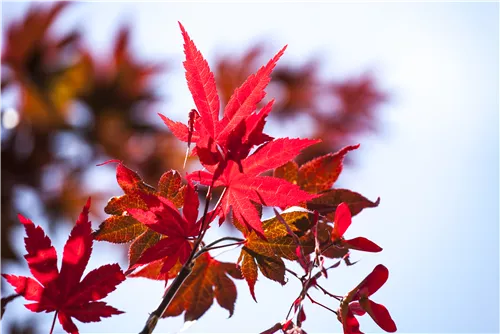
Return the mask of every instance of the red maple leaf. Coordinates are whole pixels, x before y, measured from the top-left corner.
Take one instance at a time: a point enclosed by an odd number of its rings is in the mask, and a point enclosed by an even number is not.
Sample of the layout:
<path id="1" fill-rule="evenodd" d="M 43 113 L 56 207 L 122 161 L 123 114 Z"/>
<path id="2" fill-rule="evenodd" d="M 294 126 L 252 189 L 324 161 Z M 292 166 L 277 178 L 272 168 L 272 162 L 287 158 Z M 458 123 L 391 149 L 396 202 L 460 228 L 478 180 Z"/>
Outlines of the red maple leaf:
<path id="1" fill-rule="evenodd" d="M 181 24 L 179 23 L 184 40 L 186 78 L 197 109 L 190 113 L 189 127 L 182 123 L 173 121 L 160 114 L 162 119 L 176 137 L 183 141 L 196 143 L 195 153 L 199 156 L 201 163 L 205 165 L 213 165 L 224 160 L 231 160 L 238 161 L 246 157 L 253 146 L 261 144 L 272 139 L 272 138 L 262 132 L 265 123 L 265 119 L 271 110 L 274 99 L 267 103 L 260 112 L 256 113 L 257 106 L 266 95 L 264 90 L 270 81 L 270 75 L 280 57 L 284 53 L 286 46 L 275 55 L 268 63 L 251 76 L 234 92 L 224 110 L 223 118 L 219 121 L 220 103 L 214 76 L 207 63 Z"/>
<path id="2" fill-rule="evenodd" d="M 376 303 L 369 299 L 388 279 L 389 271 L 384 265 L 377 265 L 371 273 L 355 288 L 346 295 L 342 300 L 338 314 L 338 318 L 342 322 L 345 334 L 355 334 L 362 333 L 359 329 L 359 323 L 354 315 L 363 315 L 367 312 L 375 322 L 384 330 L 388 332 L 395 332 L 397 328 L 387 309 L 382 305 Z"/>
<path id="3" fill-rule="evenodd" d="M 145 210 L 136 207 L 128 209 L 129 214 L 134 218 L 154 231 L 168 237 L 159 240 L 154 246 L 147 249 L 130 269 L 132 270 L 141 265 L 147 264 L 161 259 L 166 258 L 161 269 L 161 273 L 165 273 L 174 267 L 178 260 L 182 265 L 188 260 L 192 247 L 190 240 L 199 235 L 201 226 L 201 220 L 197 222 L 199 202 L 198 196 L 192 184 L 188 183 L 185 193 L 183 209 L 181 215 L 174 204 L 169 200 L 163 197 L 151 194 L 140 193 L 140 196 L 149 209 Z"/>
<path id="4" fill-rule="evenodd" d="M 346 240 L 342 237 L 350 225 L 352 221 L 351 213 L 347 204 L 343 202 L 338 205 L 338 206 L 335 212 L 334 226 L 332 230 L 331 237 L 332 241 L 336 242 L 340 245 L 346 248 L 369 252 L 379 252 L 383 249 L 371 241 L 363 237 L 359 237 L 348 240 Z"/>
<path id="5" fill-rule="evenodd" d="M 51 312 L 55 311 L 64 330 L 70 333 L 78 333 L 78 330 L 71 317 L 83 322 L 99 322 L 101 318 L 124 313 L 102 302 L 98 301 L 114 291 L 117 285 L 124 281 L 125 277 L 118 264 L 105 265 L 91 271 L 81 280 L 84 271 L 91 255 L 93 242 L 91 224 L 88 218 L 90 203 L 90 197 L 72 230 L 65 245 L 62 262 L 61 271 L 57 269 L 57 254 L 48 237 L 40 226 L 35 226 L 31 220 L 19 215 L 19 220 L 24 226 L 26 232 L 25 245 L 27 252 L 25 256 L 30 270 L 34 278 L 4 274 L 1 275 L 14 287 L 16 292 L 34 303 L 26 304 L 26 308 L 34 312 Z"/>
<path id="6" fill-rule="evenodd" d="M 235 218 L 243 223 L 251 230 L 255 230 L 260 236 L 264 236 L 259 215 L 252 202 L 268 206 L 278 206 L 283 208 L 305 202 L 317 197 L 317 195 L 310 194 L 305 191 L 301 190 L 299 186 L 292 184 L 282 179 L 268 176 L 258 176 L 264 172 L 275 168 L 292 159 L 303 149 L 318 142 L 318 140 L 281 138 L 267 143 L 263 145 L 239 164 L 229 161 L 218 178 L 214 174 L 219 168 L 209 168 L 209 172 L 200 171 L 192 173 L 187 177 L 198 181 L 202 184 L 210 186 L 215 178 L 214 186 L 223 186 L 227 188 L 221 203 L 221 215 L 226 216 L 232 208 Z"/>

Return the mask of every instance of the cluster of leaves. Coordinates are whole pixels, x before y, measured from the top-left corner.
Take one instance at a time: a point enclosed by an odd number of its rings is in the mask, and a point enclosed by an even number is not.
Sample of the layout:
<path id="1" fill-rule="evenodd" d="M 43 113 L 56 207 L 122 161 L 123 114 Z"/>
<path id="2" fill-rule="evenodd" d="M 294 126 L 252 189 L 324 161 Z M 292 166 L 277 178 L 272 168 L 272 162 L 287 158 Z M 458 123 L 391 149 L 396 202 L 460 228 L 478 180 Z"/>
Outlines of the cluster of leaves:
<path id="1" fill-rule="evenodd" d="M 152 122 L 150 105 L 160 100 L 151 82 L 154 78 L 168 73 L 165 65 L 139 61 L 130 44 L 131 33 L 127 25 L 119 29 L 108 53 L 93 49 L 92 43 L 85 42 L 81 31 L 71 26 L 56 30 L 54 24 L 76 6 L 86 5 L 58 2 L 53 4 L 31 4 L 24 17 L 11 21 L 4 29 L 4 43 L 2 53 L 2 99 L 18 95 L 13 106 L 19 113 L 20 119 L 15 129 L 2 128 L 2 219 L 1 252 L 3 260 L 19 260 L 12 248 L 12 242 L 7 237 L 16 225 L 16 213 L 22 209 L 16 199 L 28 192 L 36 196 L 52 229 L 57 221 L 70 221 L 77 213 L 86 197 L 72 189 L 85 189 L 87 185 L 85 181 L 91 166 L 110 157 L 121 160 L 140 171 L 146 182 L 153 183 L 165 170 L 181 168 L 184 152 L 171 133 L 162 129 Z M 314 122 L 312 138 L 322 138 L 322 142 L 307 148 L 297 160 L 304 161 L 339 149 L 357 136 L 375 127 L 378 106 L 385 100 L 372 77 L 366 76 L 338 81 L 320 79 L 320 65 L 312 61 L 302 65 L 279 65 L 274 72 L 270 85 L 285 93 L 279 95 L 273 106 L 273 114 L 278 122 L 300 115 L 308 115 Z M 256 68 L 265 48 L 256 45 L 239 59 L 234 54 L 217 57 L 214 74 L 220 90 L 220 106 L 226 106 L 232 93 Z M 95 203 L 106 200 L 111 194 L 93 190 L 92 196 Z M 338 102 L 319 105 L 316 101 L 332 99 Z M 66 149 L 78 144 L 78 156 Z M 2 109 L 3 114 L 9 105 L 4 103 Z"/>
<path id="2" fill-rule="evenodd" d="M 379 106 L 388 99 L 387 95 L 379 89 L 374 76 L 368 72 L 360 75 L 341 80 L 324 80 L 322 73 L 321 62 L 316 59 L 312 59 L 302 64 L 284 64 L 277 67 L 273 74 L 271 90 L 278 93 L 273 108 L 273 117 L 280 122 L 295 120 L 299 117 L 306 117 L 312 122 L 310 138 L 321 138 L 322 142 L 307 149 L 296 159 L 300 162 L 305 162 L 333 151 L 337 151 L 355 140 L 357 135 L 377 129 L 376 112 Z M 233 54 L 219 58 L 214 71 L 220 89 L 222 102 L 227 103 L 235 88 L 245 80 L 257 67 L 267 47 L 262 43 L 251 47 L 239 57 Z"/>
<path id="3" fill-rule="evenodd" d="M 2 235 L 2 259 L 17 259 L 7 236 L 16 224 L 16 214 L 21 209 L 16 199 L 28 192 L 34 193 L 40 201 L 44 213 L 53 228 L 56 221 L 70 221 L 78 212 L 86 197 L 73 189 L 87 189 L 86 177 L 97 161 L 112 157 L 125 160 L 144 171 L 149 180 L 157 177 L 162 171 L 176 165 L 181 166 L 182 152 L 170 149 L 174 137 L 146 121 L 147 114 L 151 112 L 147 107 L 159 99 L 152 86 L 152 80 L 163 71 L 163 65 L 138 62 L 130 47 L 130 29 L 124 25 L 118 32 L 109 54 L 97 56 L 96 51 L 85 44 L 79 31 L 73 28 L 64 34 L 55 34 L 54 22 L 74 4 L 67 2 L 58 2 L 53 4 L 31 4 L 25 16 L 18 21 L 14 21 L 5 28 L 4 43 L 2 50 L 2 98 L 17 96 L 12 107 L 18 112 L 19 122 L 15 128 L 9 129 L 2 123 Z M 105 201 L 111 195 L 97 192 L 92 194 L 94 202 Z M 151 149 L 138 151 L 139 143 L 148 143 Z M 6 111 L 7 103 L 2 103 L 2 115 Z M 71 152 L 76 144 L 78 155 Z"/>
<path id="4" fill-rule="evenodd" d="M 373 202 L 358 193 L 345 189 L 333 188 L 342 170 L 345 156 L 360 146 L 349 146 L 298 165 L 294 160 L 301 151 L 321 141 L 296 138 L 273 138 L 264 132 L 266 120 L 275 100 L 264 103 L 265 90 L 271 79 L 271 73 L 286 47 L 280 50 L 269 62 L 247 78 L 232 94 L 220 115 L 221 105 L 213 72 L 181 24 L 184 43 L 186 79 L 196 107 L 189 114 L 188 125 L 160 116 L 175 137 L 187 143 L 189 155 L 197 157 L 203 168 L 187 175 L 184 185 L 179 172 L 171 170 L 163 174 L 156 189 L 144 182 L 139 175 L 117 160 L 116 179 L 125 193 L 110 200 L 104 210 L 110 215 L 93 233 L 87 220 L 89 201 L 66 244 L 61 272 L 57 272 L 55 251 L 41 229 L 36 230 L 32 223 L 21 217 L 27 233 L 26 243 L 28 264 L 35 279 L 4 275 L 17 293 L 38 303 L 26 305 L 31 311 L 55 311 L 64 329 L 71 334 L 77 330 L 70 317 L 86 322 L 121 312 L 98 301 L 113 290 L 126 277 L 143 277 L 170 282 L 159 308 L 152 312 L 142 332 L 151 334 L 159 317 L 184 315 L 185 320 L 198 320 L 215 301 L 233 315 L 237 292 L 233 279 L 246 279 L 252 296 L 256 301 L 255 286 L 259 274 L 285 285 L 285 275 L 289 274 L 302 282 L 302 290 L 292 305 L 286 320 L 268 331 L 301 332 L 306 316 L 303 304 L 306 299 L 335 313 L 346 333 L 361 333 L 355 315 L 369 314 L 382 329 L 392 332 L 397 329 L 386 308 L 368 299 L 388 278 L 388 270 L 381 264 L 353 290 L 343 297 L 330 293 L 320 285 L 319 280 L 342 263 L 351 266 L 350 251 L 380 252 L 382 248 L 364 237 L 345 239 L 344 235 L 351 223 L 351 217 L 366 208 L 378 206 L 380 200 Z M 80 282 L 82 274 L 90 255 L 93 239 L 118 243 L 130 243 L 128 270 L 123 273 L 117 265 L 108 265 L 91 272 Z M 207 244 L 203 239 L 215 221 L 232 223 L 241 233 L 241 238 L 225 237 Z M 234 263 L 219 262 L 210 254 L 211 250 L 236 245 L 241 246 L 240 258 Z M 316 288 L 339 302 L 337 311 L 311 298 L 309 288 Z M 204 208 L 200 209 L 197 185 L 208 186 Z M 284 260 L 298 262 L 305 272 L 301 277 L 289 268 Z M 210 212 L 209 206 L 215 188 L 223 188 L 219 198 Z M 265 207 L 273 207 L 276 216 L 269 219 L 261 218 Z M 237 241 L 231 244 L 219 244 L 229 240 Z M 275 207 L 285 211 L 279 213 Z"/>

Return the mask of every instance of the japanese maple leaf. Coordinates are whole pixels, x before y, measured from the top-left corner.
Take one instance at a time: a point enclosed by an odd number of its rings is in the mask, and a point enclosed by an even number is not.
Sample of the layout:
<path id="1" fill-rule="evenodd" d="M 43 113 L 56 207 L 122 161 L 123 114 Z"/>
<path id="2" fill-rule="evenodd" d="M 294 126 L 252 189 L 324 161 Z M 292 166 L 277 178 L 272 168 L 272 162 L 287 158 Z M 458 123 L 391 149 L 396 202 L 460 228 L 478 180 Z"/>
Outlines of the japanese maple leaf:
<path id="1" fill-rule="evenodd" d="M 105 212 L 112 215 L 105 220 L 94 233 L 94 239 L 101 241 L 106 241 L 114 243 L 124 243 L 132 241 L 129 251 L 129 270 L 143 254 L 146 250 L 158 242 L 164 235 L 155 231 L 133 217 L 129 212 L 133 208 L 148 210 L 148 206 L 143 197 L 146 195 L 151 195 L 160 196 L 167 199 L 177 207 L 183 206 L 184 200 L 185 186 L 182 185 L 182 181 L 179 173 L 174 170 L 167 171 L 161 176 L 156 189 L 146 184 L 137 173 L 128 168 L 119 162 L 116 169 L 116 176 L 118 184 L 123 190 L 125 194 L 111 198 L 105 208 Z M 151 270 L 141 271 L 149 278 L 165 278 L 165 275 L 161 275 L 158 269 L 159 263 L 154 263 L 155 268 L 152 272 Z M 160 269 L 164 261 L 160 260 L 161 264 Z"/>
<path id="2" fill-rule="evenodd" d="M 379 205 L 380 199 L 378 198 L 374 203 L 360 194 L 346 189 L 331 189 L 340 175 L 343 169 L 343 162 L 346 154 L 359 148 L 359 144 L 345 147 L 335 153 L 331 153 L 314 159 L 305 163 L 299 167 L 296 162 L 290 161 L 274 170 L 274 176 L 280 178 L 284 179 L 291 183 L 299 185 L 301 189 L 309 192 L 319 194 L 320 196 L 306 203 L 309 210 L 316 211 L 331 220 L 335 219 L 333 214 L 340 203 L 345 202 L 348 206 L 353 216 L 356 215 L 366 208 L 375 207 Z"/>
<path id="3" fill-rule="evenodd" d="M 246 235 L 246 240 L 244 246 L 241 251 L 238 263 L 241 263 L 241 269 L 243 276 L 248 284 L 252 297 L 256 300 L 254 288 L 258 277 L 258 268 L 264 276 L 283 285 L 286 283 L 285 276 L 285 265 L 282 259 L 293 260 L 297 260 L 296 245 L 291 235 L 289 235 L 284 225 L 276 218 L 264 220 L 262 226 L 266 239 L 262 239 L 253 231 L 243 231 Z M 295 230 L 295 224 L 303 223 L 308 220 L 308 212 L 297 212 L 285 213 L 282 215 Z M 304 236 L 301 240 L 305 252 L 310 253 L 314 250 L 314 240 L 309 236 Z M 241 229 L 237 221 L 234 221 L 235 225 Z"/>
<path id="4" fill-rule="evenodd" d="M 368 313 L 380 328 L 388 332 L 395 332 L 397 328 L 387 309 L 382 305 L 376 303 L 369 299 L 388 279 L 389 271 L 384 265 L 377 265 L 374 269 L 357 287 L 352 290 L 342 299 L 338 315 L 339 321 L 342 322 L 345 334 L 355 334 L 362 333 L 359 329 L 359 323 L 354 315 L 362 315 Z"/>
<path id="5" fill-rule="evenodd" d="M 188 183 L 185 192 L 183 210 L 181 215 L 174 204 L 169 200 L 160 196 L 148 194 L 141 194 L 141 197 L 147 206 L 147 210 L 139 208 L 133 208 L 127 209 L 130 215 L 152 230 L 166 236 L 145 251 L 130 269 L 134 269 L 141 265 L 150 263 L 165 258 L 161 273 L 166 273 L 176 265 L 178 260 L 183 265 L 188 259 L 192 248 L 190 240 L 199 235 L 202 221 L 197 221 L 199 202 L 198 195 L 191 183 Z"/>
<path id="6" fill-rule="evenodd" d="M 186 57 L 184 64 L 188 86 L 197 108 L 190 113 L 189 127 L 182 123 L 173 121 L 164 116 L 160 115 L 165 123 L 177 138 L 190 144 L 192 142 L 196 144 L 195 152 L 203 165 L 213 165 L 225 159 L 238 161 L 246 157 L 253 146 L 261 144 L 273 138 L 263 133 L 265 119 L 271 110 L 273 100 L 266 104 L 259 113 L 255 113 L 257 106 L 266 95 L 264 90 L 270 81 L 270 75 L 276 64 L 285 51 L 286 46 L 281 50 L 264 66 L 251 76 L 234 92 L 224 109 L 223 118 L 219 120 L 220 102 L 213 73 L 182 25 L 179 23 L 184 41 L 184 50 Z"/>
<path id="7" fill-rule="evenodd" d="M 89 198 L 73 229 L 65 245 L 60 273 L 57 267 L 57 252 L 40 226 L 35 226 L 31 220 L 19 215 L 19 220 L 24 226 L 26 232 L 25 245 L 27 253 L 24 257 L 34 278 L 4 274 L 2 275 L 14 288 L 16 292 L 34 303 L 24 305 L 33 312 L 55 312 L 64 330 L 69 333 L 78 333 L 78 329 L 72 320 L 74 318 L 82 322 L 99 322 L 101 318 L 123 313 L 99 300 L 105 297 L 126 279 L 118 264 L 105 265 L 88 273 L 82 280 L 82 276 L 91 255 L 93 242 L 91 224 L 88 218 L 90 203 Z"/>
<path id="8" fill-rule="evenodd" d="M 228 275 L 235 279 L 242 279 L 239 267 L 233 263 L 220 262 L 211 257 L 208 252 L 198 257 L 191 273 L 184 282 L 162 316 L 167 317 L 178 316 L 185 311 L 185 321 L 190 321 L 199 319 L 211 306 L 215 297 L 220 306 L 229 311 L 231 317 L 232 316 L 237 295 L 236 287 L 232 279 Z"/>
<path id="9" fill-rule="evenodd" d="M 334 225 L 333 229 L 331 233 L 331 239 L 339 245 L 346 248 L 369 252 L 379 252 L 383 249 L 371 241 L 363 237 L 359 237 L 348 240 L 344 240 L 343 236 L 346 231 L 351 224 L 352 220 L 351 214 L 349 208 L 346 203 L 341 203 L 337 208 L 335 212 L 335 216 Z"/>
<path id="10" fill-rule="evenodd" d="M 219 169 L 213 168 L 207 172 L 201 170 L 187 176 L 205 185 L 224 186 L 226 190 L 221 203 L 221 215 L 226 216 L 232 208 L 234 216 L 251 230 L 255 230 L 260 236 L 264 237 L 261 221 L 258 213 L 252 202 L 268 206 L 286 207 L 310 200 L 318 196 L 302 191 L 298 186 L 278 178 L 259 175 L 268 170 L 273 169 L 292 159 L 303 149 L 318 142 L 318 140 L 281 138 L 269 142 L 258 148 L 254 153 L 243 160 L 239 164 L 229 161 L 218 178 L 214 175 Z"/>
<path id="11" fill-rule="evenodd" d="M 241 271 L 249 287 L 252 296 L 256 301 L 255 290 L 259 270 L 266 277 L 283 285 L 286 283 L 284 259 L 291 261 L 300 261 L 302 255 L 307 256 L 315 251 L 316 245 L 322 250 L 328 248 L 324 255 L 331 258 L 342 258 L 347 256 L 348 250 L 344 248 L 331 247 L 330 234 L 331 228 L 326 222 L 318 222 L 316 226 L 316 234 L 311 231 L 313 224 L 311 214 L 304 210 L 284 212 L 280 216 L 287 223 L 288 228 L 276 217 L 267 219 L 262 222 L 265 238 L 264 240 L 254 231 L 247 231 L 237 220 L 233 220 L 233 224 L 247 236 L 237 263 L 241 263 Z M 296 251 L 300 243 L 300 253 Z"/>

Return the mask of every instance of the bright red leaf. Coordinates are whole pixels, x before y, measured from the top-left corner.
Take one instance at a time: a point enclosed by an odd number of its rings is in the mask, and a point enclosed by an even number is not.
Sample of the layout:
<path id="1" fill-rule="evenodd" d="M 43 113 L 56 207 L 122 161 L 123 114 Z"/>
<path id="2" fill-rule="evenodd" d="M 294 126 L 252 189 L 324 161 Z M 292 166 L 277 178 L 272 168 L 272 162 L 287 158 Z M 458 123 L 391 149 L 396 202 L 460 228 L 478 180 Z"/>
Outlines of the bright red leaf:
<path id="1" fill-rule="evenodd" d="M 214 76 L 205 60 L 181 24 L 179 22 L 184 40 L 184 50 L 186 57 L 184 64 L 189 89 L 197 108 L 194 117 L 190 117 L 190 121 L 194 122 L 193 127 L 189 127 L 182 123 L 173 121 L 164 116 L 160 115 L 164 122 L 179 140 L 196 143 L 195 151 L 203 165 L 214 165 L 224 160 L 231 160 L 238 161 L 246 157 L 253 146 L 261 144 L 272 139 L 263 133 L 264 122 L 271 109 L 273 101 L 264 106 L 259 113 L 256 113 L 257 106 L 266 95 L 264 90 L 270 81 L 270 75 L 276 64 L 285 51 L 286 46 L 275 55 L 268 63 L 251 76 L 237 89 L 229 100 L 224 110 L 223 117 L 219 121 L 220 104 Z"/>
<path id="2" fill-rule="evenodd" d="M 384 330 L 388 332 L 395 332 L 397 328 L 387 309 L 383 306 L 372 301 L 368 298 L 372 295 L 387 281 L 389 273 L 388 269 L 382 265 L 377 265 L 371 273 L 355 288 L 348 293 L 343 299 L 340 306 L 339 315 L 339 319 L 342 323 L 346 334 L 355 333 L 359 333 L 359 323 L 356 328 L 357 321 L 353 315 L 363 315 L 364 313 L 359 311 L 360 308 L 371 316 L 374 321 Z"/>
<path id="3" fill-rule="evenodd" d="M 141 198 L 147 206 L 146 210 L 139 208 L 133 208 L 127 209 L 130 215 L 152 230 L 165 236 L 145 251 L 130 269 L 130 271 L 141 265 L 147 264 L 165 258 L 161 273 L 166 273 L 176 265 L 177 261 L 183 264 L 188 260 L 192 247 L 189 240 L 199 235 L 201 226 L 201 221 L 197 222 L 199 201 L 198 196 L 192 184 L 188 183 L 185 193 L 184 200 L 183 210 L 181 215 L 174 204 L 169 200 L 160 196 L 147 194 L 141 194 Z"/>
<path id="4" fill-rule="evenodd" d="M 341 203 L 337 208 L 335 215 L 334 228 L 332 232 L 332 240 L 334 240 L 342 237 L 347 229 L 351 224 L 352 220 L 351 218 L 351 214 L 348 207 L 346 203 Z"/>
<path id="5" fill-rule="evenodd" d="M 260 218 L 258 213 L 252 202 L 268 206 L 287 207 L 311 200 L 318 196 L 307 193 L 297 186 L 279 178 L 259 175 L 268 170 L 273 169 L 292 159 L 303 149 L 318 142 L 317 140 L 280 138 L 267 143 L 257 149 L 252 155 L 241 161 L 240 166 L 230 161 L 213 185 L 227 187 L 221 203 L 222 215 L 227 215 L 231 210 L 238 221 L 243 222 L 249 229 L 254 230 L 262 236 L 264 235 Z M 205 185 L 210 185 L 215 177 L 212 172 L 195 172 L 187 176 Z"/>
<path id="6" fill-rule="evenodd" d="M 366 238 L 360 237 L 348 240 L 345 240 L 343 236 L 346 231 L 351 224 L 352 220 L 351 214 L 348 205 L 345 203 L 340 203 L 337 208 L 335 212 L 334 226 L 331 233 L 331 240 L 346 248 L 369 252 L 378 252 L 382 251 L 382 248 Z"/>
<path id="7" fill-rule="evenodd" d="M 82 280 L 82 276 L 91 255 L 93 242 L 91 224 L 88 218 L 90 203 L 89 199 L 78 219 L 64 247 L 61 271 L 57 269 L 57 255 L 55 249 L 41 227 L 34 225 L 32 221 L 19 215 L 19 219 L 24 226 L 27 235 L 25 242 L 27 253 L 25 257 L 31 272 L 34 278 L 3 274 L 2 276 L 14 287 L 16 292 L 34 303 L 24 305 L 33 312 L 57 312 L 58 319 L 65 331 L 69 333 L 78 333 L 78 329 L 72 320 L 74 318 L 82 322 L 94 322 L 101 321 L 101 318 L 124 313 L 102 302 L 97 301 L 114 291 L 117 285 L 124 281 L 125 277 L 118 264 L 105 265 L 88 273 Z"/>
<path id="8" fill-rule="evenodd" d="M 151 228 L 146 224 L 134 218 L 131 212 L 135 209 L 140 209 L 147 212 L 151 203 L 147 203 L 148 197 L 152 202 L 157 198 L 162 198 L 169 201 L 170 210 L 173 204 L 176 208 L 184 205 L 184 200 L 186 191 L 186 187 L 182 185 L 182 181 L 179 173 L 173 170 L 166 172 L 161 176 L 156 189 L 146 184 L 137 173 L 131 170 L 121 163 L 118 163 L 116 171 L 116 176 L 118 183 L 125 193 L 124 195 L 111 198 L 105 208 L 105 212 L 112 215 L 103 222 L 94 234 L 96 240 L 112 242 L 113 243 L 123 243 L 132 241 L 129 251 L 129 272 L 147 250 L 156 244 L 162 239 L 164 235 Z M 185 244 L 181 242 L 182 248 L 178 252 L 181 256 L 186 252 L 187 248 Z M 193 205 L 198 200 L 196 196 L 195 200 L 190 200 L 188 207 Z M 186 209 L 185 212 L 194 211 L 191 209 Z M 173 210 L 177 212 L 172 214 L 179 216 L 177 210 Z M 174 261 L 175 266 L 174 256 L 168 261 Z M 173 265 L 168 262 L 167 267 Z M 178 234 L 184 232 L 179 230 Z"/>

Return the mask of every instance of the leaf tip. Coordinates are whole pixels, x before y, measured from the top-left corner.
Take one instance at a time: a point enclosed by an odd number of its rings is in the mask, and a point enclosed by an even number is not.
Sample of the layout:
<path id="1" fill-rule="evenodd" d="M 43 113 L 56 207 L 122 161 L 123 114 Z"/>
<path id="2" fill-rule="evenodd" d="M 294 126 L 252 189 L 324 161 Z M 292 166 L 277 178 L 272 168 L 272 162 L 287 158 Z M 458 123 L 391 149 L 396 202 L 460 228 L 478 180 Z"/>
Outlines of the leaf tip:
<path id="1" fill-rule="evenodd" d="M 22 214 L 18 213 L 18 215 L 17 215 L 19 220 L 22 224 L 26 226 L 29 225 L 33 225 L 33 222 L 29 219 L 23 216 Z"/>
<path id="2" fill-rule="evenodd" d="M 91 196 L 89 196 L 84 207 L 87 211 L 89 211 L 91 204 Z"/>

